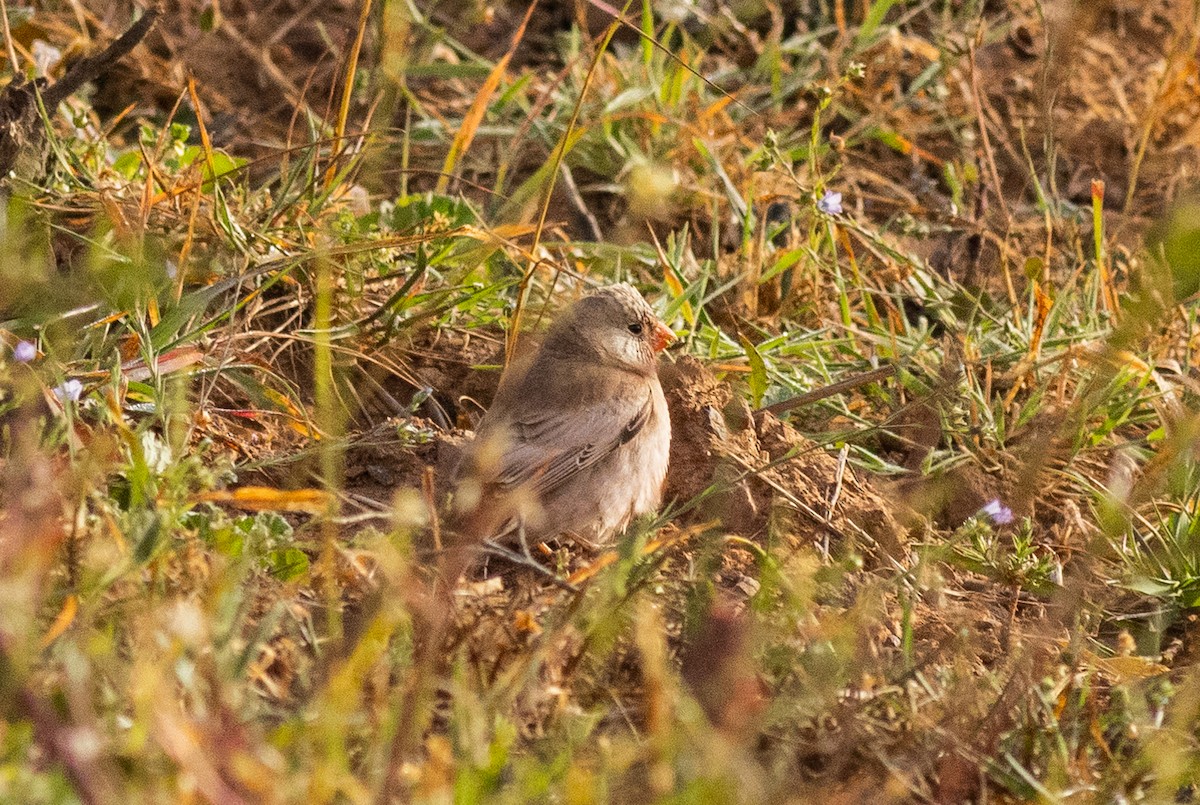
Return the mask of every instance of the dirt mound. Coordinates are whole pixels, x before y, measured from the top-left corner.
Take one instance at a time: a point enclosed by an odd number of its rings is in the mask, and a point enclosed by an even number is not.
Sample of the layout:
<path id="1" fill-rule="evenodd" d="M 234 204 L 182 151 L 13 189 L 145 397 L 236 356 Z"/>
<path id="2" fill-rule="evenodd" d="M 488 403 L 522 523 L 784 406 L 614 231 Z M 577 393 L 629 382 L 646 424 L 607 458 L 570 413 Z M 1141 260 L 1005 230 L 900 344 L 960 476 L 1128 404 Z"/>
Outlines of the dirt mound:
<path id="1" fill-rule="evenodd" d="M 681 504 L 700 498 L 696 506 L 685 511 L 682 517 L 696 521 L 717 519 L 730 532 L 749 537 L 761 537 L 771 529 L 792 539 L 819 544 L 853 545 L 869 551 L 876 546 L 896 555 L 904 549 L 904 530 L 893 515 L 892 506 L 849 466 L 769 413 L 752 411 L 694 358 L 685 357 L 661 373 L 672 415 L 672 449 L 665 498 Z"/>
<path id="2" fill-rule="evenodd" d="M 877 546 L 896 555 L 904 549 L 904 530 L 893 513 L 893 506 L 851 467 L 769 413 L 753 412 L 695 358 L 685 357 L 673 364 L 664 364 L 661 373 L 672 417 L 672 449 L 664 501 L 679 508 L 679 520 L 685 523 L 717 522 L 729 532 L 754 539 L 772 532 L 796 541 L 827 546 L 851 546 L 870 552 Z M 435 486 L 441 489 L 463 439 L 462 432 L 436 432 L 424 420 L 397 419 L 376 427 L 356 439 L 347 457 L 347 475 L 350 491 L 383 503 L 400 487 L 421 488 L 427 468 L 431 468 Z"/>

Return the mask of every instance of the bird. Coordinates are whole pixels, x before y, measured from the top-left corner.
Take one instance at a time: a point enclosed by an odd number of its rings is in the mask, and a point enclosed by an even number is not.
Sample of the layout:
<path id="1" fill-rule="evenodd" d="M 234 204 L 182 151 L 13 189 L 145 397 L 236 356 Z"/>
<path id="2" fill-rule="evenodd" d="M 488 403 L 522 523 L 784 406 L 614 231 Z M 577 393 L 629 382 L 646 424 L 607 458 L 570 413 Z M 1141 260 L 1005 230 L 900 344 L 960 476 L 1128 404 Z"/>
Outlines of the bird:
<path id="1" fill-rule="evenodd" d="M 517 539 L 529 560 L 528 541 L 567 536 L 589 547 L 604 547 L 634 519 L 659 508 L 669 460 L 671 429 L 668 408 L 657 370 L 657 356 L 676 337 L 633 286 L 622 283 L 602 287 L 580 298 L 556 317 L 536 351 L 526 360 L 509 364 L 493 402 L 478 424 L 475 439 L 465 446 L 453 481 L 450 525 L 460 541 L 501 545 Z"/>

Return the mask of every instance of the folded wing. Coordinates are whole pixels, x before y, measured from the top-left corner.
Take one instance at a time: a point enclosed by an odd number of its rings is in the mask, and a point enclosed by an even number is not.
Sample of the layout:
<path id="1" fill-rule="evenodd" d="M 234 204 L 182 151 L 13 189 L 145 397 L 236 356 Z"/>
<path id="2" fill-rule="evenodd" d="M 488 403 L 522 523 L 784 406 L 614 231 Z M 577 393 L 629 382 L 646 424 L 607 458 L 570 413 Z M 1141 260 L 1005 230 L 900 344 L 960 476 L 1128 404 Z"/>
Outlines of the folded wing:
<path id="1" fill-rule="evenodd" d="M 643 398 L 622 397 L 601 401 L 573 409 L 570 414 L 537 412 L 509 424 L 501 438 L 507 439 L 500 471 L 489 485 L 501 492 L 525 486 L 540 498 L 548 497 L 580 474 L 604 460 L 644 429 L 653 415 L 652 399 L 648 392 Z"/>

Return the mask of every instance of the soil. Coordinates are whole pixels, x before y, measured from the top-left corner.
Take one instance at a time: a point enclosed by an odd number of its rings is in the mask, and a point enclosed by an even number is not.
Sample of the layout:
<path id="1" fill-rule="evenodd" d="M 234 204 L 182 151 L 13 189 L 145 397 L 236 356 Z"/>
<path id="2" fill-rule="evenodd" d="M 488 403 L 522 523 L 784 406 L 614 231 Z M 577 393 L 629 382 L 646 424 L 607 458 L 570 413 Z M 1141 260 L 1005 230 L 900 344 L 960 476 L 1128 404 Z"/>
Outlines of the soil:
<path id="1" fill-rule="evenodd" d="M 735 400 L 729 386 L 719 381 L 696 359 L 687 355 L 661 372 L 672 416 L 672 448 L 665 497 L 681 503 L 713 490 L 684 521 L 715 520 L 731 533 L 762 539 L 772 529 L 785 532 L 788 539 L 812 545 L 842 547 L 900 555 L 904 550 L 905 532 L 892 512 L 893 506 L 872 486 L 870 480 L 769 413 L 752 411 L 743 400 Z"/>

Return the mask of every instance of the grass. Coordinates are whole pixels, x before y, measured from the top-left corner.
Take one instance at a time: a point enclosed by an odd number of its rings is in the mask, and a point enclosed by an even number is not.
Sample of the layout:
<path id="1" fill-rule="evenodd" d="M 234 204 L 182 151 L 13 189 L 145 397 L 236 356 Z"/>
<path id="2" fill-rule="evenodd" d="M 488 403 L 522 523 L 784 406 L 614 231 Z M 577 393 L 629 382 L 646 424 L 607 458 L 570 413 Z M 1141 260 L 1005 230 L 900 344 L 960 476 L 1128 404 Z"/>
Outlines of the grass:
<path id="1" fill-rule="evenodd" d="M 384 3 L 328 47 L 338 62 L 328 113 L 258 121 L 271 148 L 214 144 L 200 81 L 174 108 L 148 108 L 113 124 L 80 98 L 47 115 L 52 145 L 46 175 L 10 179 L 0 283 L 0 802 L 568 802 L 1189 801 L 1197 784 L 1194 648 L 1197 591 L 1194 341 L 1197 215 L 1185 189 L 1195 158 L 1184 119 L 1199 99 L 1172 77 L 1189 44 L 1150 18 L 1060 20 L 1043 7 L 880 3 L 803 10 L 722 6 L 677 17 L 655 4 L 629 4 L 627 26 L 498 8 L 468 26 L 434 3 Z M 708 380 L 689 375 L 698 419 L 677 418 L 674 439 L 696 445 L 710 463 L 680 468 L 670 488 L 691 490 L 604 553 L 552 543 L 544 560 L 579 584 L 570 592 L 496 561 L 476 570 L 445 605 L 432 593 L 438 542 L 436 457 L 449 431 L 484 408 L 508 352 L 583 288 L 624 279 L 636 283 L 681 338 L 669 361 L 699 360 Z M 884 366 L 895 373 L 790 410 L 784 446 L 752 412 Z M 1105 59 L 1123 36 L 1146 46 L 1125 66 Z M 871 523 L 903 530 L 888 546 Z M 1196 20 L 1175 10 L 1175 27 L 1195 32 Z M 54 32 L 50 6 L 31 12 Z"/>

